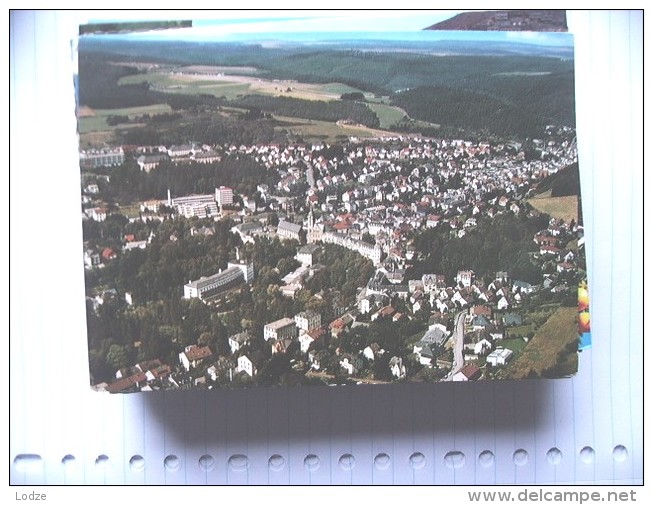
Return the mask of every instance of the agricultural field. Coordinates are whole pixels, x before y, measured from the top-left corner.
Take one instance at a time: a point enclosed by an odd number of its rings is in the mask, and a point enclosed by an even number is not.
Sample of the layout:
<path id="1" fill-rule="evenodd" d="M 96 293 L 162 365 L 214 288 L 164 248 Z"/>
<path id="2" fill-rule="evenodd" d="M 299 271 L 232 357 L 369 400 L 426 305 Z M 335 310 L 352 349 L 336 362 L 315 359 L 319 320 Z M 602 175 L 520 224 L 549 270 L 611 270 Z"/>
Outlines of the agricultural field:
<path id="1" fill-rule="evenodd" d="M 506 371 L 506 377 L 515 379 L 539 376 L 563 376 L 573 374 L 577 369 L 577 360 L 578 328 L 576 323 L 577 307 L 559 307 L 536 332 L 534 336 L 522 352 L 508 367 Z"/>
<path id="2" fill-rule="evenodd" d="M 369 128 L 364 126 L 344 125 L 323 121 L 281 116 L 275 116 L 275 118 L 284 123 L 275 127 L 275 131 L 285 131 L 296 137 L 309 138 L 314 138 L 330 142 L 335 142 L 344 138 L 352 137 L 363 138 L 367 138 L 390 135 L 390 132 Z"/>
<path id="3" fill-rule="evenodd" d="M 238 67 L 227 70 L 231 67 L 185 67 L 174 72 L 169 70 L 162 72 L 158 71 L 125 76 L 118 81 L 119 85 L 149 83 L 152 89 L 165 92 L 187 94 L 208 94 L 218 97 L 223 97 L 231 100 L 245 94 L 257 94 L 271 96 L 283 96 L 309 100 L 321 100 L 325 101 L 338 100 L 343 93 L 361 92 L 356 88 L 344 84 L 336 83 L 317 84 L 305 83 L 292 80 L 266 80 L 255 76 L 257 70 L 249 67 Z M 201 72 L 193 70 L 198 68 L 205 70 Z M 214 73 L 209 73 L 207 69 L 213 69 Z"/>
<path id="4" fill-rule="evenodd" d="M 375 112 L 379 119 L 381 128 L 390 128 L 399 122 L 407 116 L 407 113 L 399 107 L 389 105 L 381 103 L 368 103 L 368 107 L 374 112 Z"/>
<path id="5" fill-rule="evenodd" d="M 232 76 L 192 75 L 152 72 L 151 73 L 130 75 L 123 77 L 118 81 L 119 85 L 148 83 L 152 90 L 173 93 L 193 95 L 204 94 L 232 99 L 250 91 L 250 83 Z"/>
<path id="6" fill-rule="evenodd" d="M 80 134 L 113 130 L 117 126 L 124 128 L 124 124 L 114 126 L 110 126 L 107 122 L 108 116 L 127 116 L 132 119 L 138 116 L 168 113 L 172 111 L 171 107 L 167 104 L 158 104 L 154 105 L 114 109 L 92 109 L 88 107 L 83 107 L 80 111 L 78 125 Z"/>
<path id="7" fill-rule="evenodd" d="M 191 73 L 213 75 L 220 74 L 231 75 L 229 74 L 240 75 L 253 75 L 259 73 L 259 70 L 254 67 L 248 66 L 223 66 L 201 65 L 189 65 L 191 66 L 179 67 L 178 70 L 184 73 Z"/>
<path id="8" fill-rule="evenodd" d="M 543 213 L 545 213 L 556 219 L 562 219 L 566 222 L 570 222 L 573 218 L 578 223 L 578 197 L 574 195 L 569 196 L 555 197 L 542 197 L 542 196 L 529 199 L 526 201 L 537 210 Z"/>

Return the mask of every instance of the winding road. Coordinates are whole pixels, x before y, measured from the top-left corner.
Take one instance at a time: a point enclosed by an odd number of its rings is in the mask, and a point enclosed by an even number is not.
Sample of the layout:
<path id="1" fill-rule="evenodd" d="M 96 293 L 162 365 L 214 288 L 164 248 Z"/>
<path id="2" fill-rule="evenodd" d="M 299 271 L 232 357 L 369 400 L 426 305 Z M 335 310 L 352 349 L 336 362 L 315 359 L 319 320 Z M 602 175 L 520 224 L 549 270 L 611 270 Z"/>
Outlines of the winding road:
<path id="1" fill-rule="evenodd" d="M 464 365 L 463 351 L 464 339 L 464 325 L 465 311 L 461 311 L 456 315 L 454 332 L 452 336 L 453 342 L 453 363 L 452 368 L 446 379 L 448 381 L 452 381 L 454 376 Z"/>

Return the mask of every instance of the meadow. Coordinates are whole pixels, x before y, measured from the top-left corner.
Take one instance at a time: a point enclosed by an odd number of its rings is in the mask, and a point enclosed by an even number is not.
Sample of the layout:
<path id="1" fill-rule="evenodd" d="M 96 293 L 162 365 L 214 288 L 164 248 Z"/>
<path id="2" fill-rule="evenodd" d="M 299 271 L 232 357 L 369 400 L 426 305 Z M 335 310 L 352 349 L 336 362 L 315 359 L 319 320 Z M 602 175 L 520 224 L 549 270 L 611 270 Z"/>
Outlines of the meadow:
<path id="1" fill-rule="evenodd" d="M 542 196 L 526 200 L 538 211 L 548 214 L 555 219 L 562 219 L 568 223 L 573 219 L 578 223 L 578 196 L 572 195 L 571 196 L 551 197 Z"/>
<path id="2" fill-rule="evenodd" d="M 506 377 L 516 379 L 537 376 L 546 376 L 550 375 L 559 377 L 573 374 L 577 369 L 577 351 L 578 338 L 577 307 L 559 307 L 538 330 L 519 356 L 509 365 L 506 371 Z"/>

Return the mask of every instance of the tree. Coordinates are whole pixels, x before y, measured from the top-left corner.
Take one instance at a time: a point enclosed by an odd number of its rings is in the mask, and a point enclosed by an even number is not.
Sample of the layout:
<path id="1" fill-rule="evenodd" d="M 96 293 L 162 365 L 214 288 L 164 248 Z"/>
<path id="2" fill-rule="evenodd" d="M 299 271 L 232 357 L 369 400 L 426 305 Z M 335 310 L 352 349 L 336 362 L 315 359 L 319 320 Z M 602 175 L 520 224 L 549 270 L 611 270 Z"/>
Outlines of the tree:
<path id="1" fill-rule="evenodd" d="M 126 367 L 130 365 L 131 359 L 129 349 L 127 346 L 120 345 L 116 344 L 112 344 L 109 348 L 106 358 L 107 364 L 115 370 L 118 370 Z"/>
<path id="2" fill-rule="evenodd" d="M 375 380 L 388 381 L 392 381 L 393 377 L 389 365 L 390 357 L 391 359 L 390 353 L 387 352 L 376 356 L 373 366 L 373 372 Z"/>
<path id="3" fill-rule="evenodd" d="M 212 332 L 204 332 L 199 336 L 198 341 L 198 345 L 203 346 L 207 346 L 214 347 L 215 341 L 215 337 Z"/>
<path id="4" fill-rule="evenodd" d="M 349 93 L 342 93 L 340 99 L 342 100 L 363 101 L 364 101 L 365 98 L 363 93 L 359 92 L 351 92 Z"/>
<path id="5" fill-rule="evenodd" d="M 273 355 L 269 361 L 264 365 L 262 370 L 257 374 L 257 383 L 268 385 L 278 384 L 282 376 L 292 372 L 292 368 L 290 364 L 290 355 L 283 353 L 278 353 Z"/>
<path id="6" fill-rule="evenodd" d="M 369 244 L 374 245 L 376 244 L 376 240 L 374 236 L 367 232 L 365 232 L 361 238 L 361 240 Z"/>

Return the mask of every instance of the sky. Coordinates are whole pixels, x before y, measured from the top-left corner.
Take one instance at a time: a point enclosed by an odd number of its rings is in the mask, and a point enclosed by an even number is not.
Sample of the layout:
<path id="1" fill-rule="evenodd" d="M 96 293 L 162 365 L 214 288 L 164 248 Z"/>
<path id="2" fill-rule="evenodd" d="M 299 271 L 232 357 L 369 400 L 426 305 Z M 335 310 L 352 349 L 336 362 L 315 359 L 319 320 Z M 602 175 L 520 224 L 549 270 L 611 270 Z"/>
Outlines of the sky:
<path id="1" fill-rule="evenodd" d="M 194 41 L 222 41 L 271 39 L 292 40 L 314 34 L 317 40 L 320 33 L 329 33 L 330 37 L 341 38 L 347 33 L 366 34 L 364 38 L 377 38 L 382 33 L 384 39 L 406 38 L 406 32 L 416 32 L 415 37 L 434 41 L 442 39 L 503 41 L 552 46 L 572 46 L 572 35 L 559 33 L 513 32 L 463 32 L 421 31 L 426 27 L 450 18 L 463 11 L 381 11 L 234 11 L 201 13 L 192 10 L 185 18 L 182 13 L 171 17 L 168 11 L 168 19 L 193 19 L 193 28 L 132 33 L 129 37 L 144 40 L 176 39 Z M 116 16 L 116 11 L 110 11 L 105 16 L 95 17 L 89 21 L 102 22 L 153 19 L 152 12 L 144 14 L 122 12 L 123 17 Z"/>

